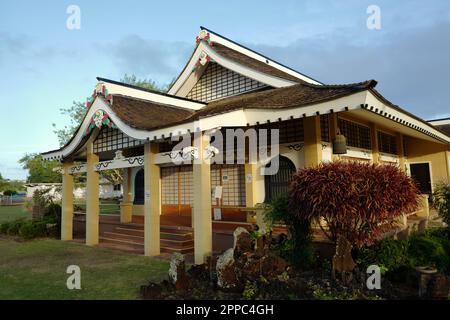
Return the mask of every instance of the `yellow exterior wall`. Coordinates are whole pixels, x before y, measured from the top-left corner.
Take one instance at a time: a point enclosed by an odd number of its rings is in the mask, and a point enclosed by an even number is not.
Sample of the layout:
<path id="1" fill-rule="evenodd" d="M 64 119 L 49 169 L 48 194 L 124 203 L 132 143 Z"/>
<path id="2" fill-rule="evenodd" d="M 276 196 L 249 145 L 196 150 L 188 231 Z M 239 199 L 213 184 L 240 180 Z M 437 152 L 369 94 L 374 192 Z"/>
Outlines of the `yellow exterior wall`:
<path id="1" fill-rule="evenodd" d="M 411 137 L 405 136 L 404 143 L 407 157 L 407 161 L 410 165 L 411 163 L 430 162 L 432 185 L 440 181 L 450 179 L 450 170 L 448 164 L 448 155 L 450 147 L 447 145 L 436 143 Z"/>

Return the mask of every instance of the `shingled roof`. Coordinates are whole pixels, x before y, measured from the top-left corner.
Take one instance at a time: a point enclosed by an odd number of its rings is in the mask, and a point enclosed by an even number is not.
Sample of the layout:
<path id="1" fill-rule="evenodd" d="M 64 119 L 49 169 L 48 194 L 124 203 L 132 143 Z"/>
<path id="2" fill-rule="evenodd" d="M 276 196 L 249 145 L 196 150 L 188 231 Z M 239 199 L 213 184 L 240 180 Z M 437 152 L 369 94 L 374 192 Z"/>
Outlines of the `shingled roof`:
<path id="1" fill-rule="evenodd" d="M 255 70 L 259 71 L 263 73 L 284 79 L 300 83 L 308 83 L 303 80 L 280 70 L 276 68 L 271 66 L 267 63 L 254 59 L 244 54 L 223 45 L 216 42 L 212 42 L 212 47 L 214 51 L 223 57 Z"/>
<path id="2" fill-rule="evenodd" d="M 445 124 L 447 125 L 433 125 L 437 128 L 448 135 L 449 137 L 450 135 L 450 124 Z"/>
<path id="3" fill-rule="evenodd" d="M 185 109 L 169 105 L 162 104 L 132 97 L 120 95 L 113 95 L 113 103 L 111 107 L 118 117 L 122 119 L 128 126 L 138 129 L 145 130 L 149 130 L 153 128 L 164 126 L 168 124 L 179 122 L 193 115 L 194 111 L 189 109 Z"/>
<path id="4" fill-rule="evenodd" d="M 192 117 L 198 118 L 231 111 L 238 109 L 284 109 L 303 106 L 323 102 L 342 97 L 365 90 L 373 88 L 378 83 L 374 80 L 370 80 L 364 82 L 340 85 L 316 85 L 304 83 L 287 87 L 258 91 L 234 96 L 211 102 L 203 108 L 195 112 Z"/>

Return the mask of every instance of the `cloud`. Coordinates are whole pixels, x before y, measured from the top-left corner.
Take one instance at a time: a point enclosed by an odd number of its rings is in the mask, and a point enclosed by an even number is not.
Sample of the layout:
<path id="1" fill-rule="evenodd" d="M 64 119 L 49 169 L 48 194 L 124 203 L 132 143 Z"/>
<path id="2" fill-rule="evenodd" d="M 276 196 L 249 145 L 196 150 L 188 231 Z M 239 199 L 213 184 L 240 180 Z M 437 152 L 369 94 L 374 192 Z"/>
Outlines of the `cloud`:
<path id="1" fill-rule="evenodd" d="M 137 35 L 128 35 L 120 39 L 116 42 L 102 47 L 102 49 L 107 51 L 111 56 L 114 64 L 118 67 L 121 74 L 134 74 L 139 77 L 149 77 L 154 80 L 169 80 L 175 77 L 189 57 L 195 46 L 184 42 L 169 42 L 145 39 Z"/>
<path id="2" fill-rule="evenodd" d="M 59 50 L 52 46 L 46 45 L 41 45 L 36 39 L 24 34 L 12 34 L 5 32 L 0 32 L 0 65 L 7 65 L 20 68 L 26 72 L 37 73 L 40 66 L 45 66 L 56 56 L 61 53 Z"/>
<path id="3" fill-rule="evenodd" d="M 303 38 L 287 46 L 261 45 L 249 45 L 254 49 L 274 58 L 283 63 L 322 82 L 331 84 L 357 82 L 373 78 L 379 81 L 377 88 L 383 95 L 394 103 L 427 119 L 434 118 L 440 114 L 448 114 L 450 107 L 448 96 L 450 89 L 450 82 L 448 76 L 450 72 L 450 42 L 445 39 L 450 39 L 450 21 L 445 20 L 417 28 L 406 28 L 401 31 L 391 33 L 386 30 L 378 31 L 366 31 L 366 39 L 359 34 L 357 38 L 352 30 L 341 29 L 312 38 Z"/>

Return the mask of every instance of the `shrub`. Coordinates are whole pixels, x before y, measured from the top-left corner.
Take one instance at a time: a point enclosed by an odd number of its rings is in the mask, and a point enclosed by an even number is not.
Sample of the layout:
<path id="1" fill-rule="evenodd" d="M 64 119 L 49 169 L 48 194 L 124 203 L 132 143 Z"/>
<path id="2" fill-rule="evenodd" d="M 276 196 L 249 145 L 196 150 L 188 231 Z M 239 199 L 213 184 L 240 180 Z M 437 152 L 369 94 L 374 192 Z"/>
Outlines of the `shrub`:
<path id="1" fill-rule="evenodd" d="M 276 223 L 282 223 L 286 225 L 289 231 L 289 237 L 282 243 L 277 248 L 281 256 L 291 261 L 295 266 L 305 268 L 311 265 L 314 261 L 314 252 L 312 244 L 312 234 L 310 221 L 303 219 L 291 214 L 288 209 L 288 199 L 287 195 L 282 195 L 273 200 L 266 210 L 265 215 L 266 222 L 271 226 Z"/>
<path id="2" fill-rule="evenodd" d="M 433 203 L 437 210 L 439 215 L 443 220 L 446 224 L 450 226 L 450 182 L 441 182 L 436 184 L 433 195 Z"/>
<path id="3" fill-rule="evenodd" d="M 25 219 L 18 219 L 9 223 L 8 224 L 8 228 L 6 233 L 9 235 L 18 235 L 21 227 L 24 223 L 26 223 Z"/>
<path id="4" fill-rule="evenodd" d="M 36 220 L 32 221 L 29 221 L 21 225 L 19 232 L 19 235 L 25 239 L 32 239 L 38 237 L 42 237 L 47 235 L 46 221 L 44 220 Z"/>
<path id="5" fill-rule="evenodd" d="M 363 247 L 356 251 L 356 260 L 357 264 L 364 268 L 364 269 L 373 264 L 377 265 L 381 268 L 385 268 L 388 271 L 394 271 L 404 266 L 409 266 L 408 247 L 408 241 L 398 241 L 391 238 L 385 238 L 374 245 L 369 247 Z"/>
<path id="6" fill-rule="evenodd" d="M 289 200 L 290 213 L 302 220 L 314 220 L 318 222 L 322 216 L 329 227 L 324 232 L 329 239 L 336 242 L 339 235 L 345 237 L 351 244 L 360 246 L 373 243 L 378 239 L 380 235 L 396 225 L 395 219 L 404 213 L 414 211 L 418 206 L 418 189 L 414 181 L 398 168 L 392 165 L 380 165 L 347 161 L 335 161 L 337 162 L 323 163 L 316 167 L 300 170 L 294 175 Z"/>
<path id="7" fill-rule="evenodd" d="M 426 233 L 424 234 L 414 235 L 409 238 L 408 253 L 411 265 L 416 266 L 426 266 L 430 265 L 434 266 L 439 270 L 445 272 L 450 271 L 450 240 L 441 234 L 431 233 Z"/>
<path id="8" fill-rule="evenodd" d="M 0 234 L 7 234 L 10 224 L 9 222 L 5 222 L 1 224 L 0 225 Z"/>
<path id="9" fill-rule="evenodd" d="M 397 273 L 404 273 L 408 268 L 422 266 L 434 266 L 441 272 L 450 272 L 450 240 L 448 236 L 449 230 L 441 227 L 437 229 L 431 229 L 421 234 L 413 234 L 410 238 L 403 240 L 395 240 L 390 238 L 386 238 L 369 247 L 367 246 L 357 249 L 355 253 L 357 263 L 360 267 L 365 269 L 372 264 L 377 264 L 381 269 L 385 268 L 390 274 Z"/>

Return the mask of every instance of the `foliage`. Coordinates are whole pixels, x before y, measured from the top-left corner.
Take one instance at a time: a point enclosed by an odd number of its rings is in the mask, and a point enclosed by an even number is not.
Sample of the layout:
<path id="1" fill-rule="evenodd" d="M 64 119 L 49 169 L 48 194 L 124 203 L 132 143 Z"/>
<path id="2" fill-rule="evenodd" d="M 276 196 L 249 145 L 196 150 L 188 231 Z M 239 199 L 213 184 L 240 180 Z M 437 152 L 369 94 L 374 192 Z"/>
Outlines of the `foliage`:
<path id="1" fill-rule="evenodd" d="M 17 195 L 17 191 L 15 190 L 8 189 L 4 191 L 3 194 L 5 196 L 12 196 Z"/>
<path id="2" fill-rule="evenodd" d="M 357 258 L 356 260 L 357 264 L 363 267 L 364 269 L 373 264 L 378 265 L 379 267 L 389 271 L 394 271 L 404 266 L 409 266 L 408 249 L 408 242 L 395 240 L 391 238 L 385 238 L 374 245 L 369 247 L 363 247 L 358 250 L 356 254 Z"/>
<path id="3" fill-rule="evenodd" d="M 288 227 L 289 233 L 289 237 L 285 241 L 280 244 L 278 249 L 281 256 L 291 261 L 297 267 L 305 268 L 311 265 L 314 260 L 314 253 L 312 245 L 312 234 L 310 221 L 291 214 L 288 209 L 288 199 L 287 195 L 283 195 L 274 199 L 266 209 L 265 218 L 269 226 L 272 226 L 277 223 L 283 223 Z"/>
<path id="4" fill-rule="evenodd" d="M 300 219 L 318 221 L 323 218 L 327 225 L 327 230 L 323 230 L 327 237 L 336 243 L 338 236 L 343 236 L 351 243 L 359 246 L 372 243 L 382 234 L 396 225 L 395 218 L 406 212 L 410 212 L 418 208 L 418 188 L 412 179 L 395 166 L 391 165 L 382 165 L 345 161 L 335 161 L 337 162 L 323 163 L 316 167 L 308 168 L 299 171 L 294 175 L 289 200 L 289 212 Z"/>
<path id="5" fill-rule="evenodd" d="M 131 75 L 125 74 L 120 80 L 120 82 L 140 87 L 145 89 L 154 91 L 165 92 L 170 88 L 171 84 L 171 83 L 166 85 L 160 86 L 154 81 L 150 79 L 138 79 L 135 75 Z"/>
<path id="6" fill-rule="evenodd" d="M 69 117 L 69 125 L 64 126 L 63 128 L 57 129 L 55 122 L 52 125 L 54 129 L 53 132 L 57 135 L 60 146 L 64 146 L 76 132 L 79 126 L 82 122 L 87 112 L 87 108 L 83 102 L 73 101 L 71 106 L 67 108 L 60 108 L 60 113 L 65 116 Z"/>
<path id="7" fill-rule="evenodd" d="M 257 295 L 258 291 L 258 289 L 257 284 L 253 282 L 247 281 L 243 292 L 243 298 L 246 299 L 252 299 Z"/>
<path id="8" fill-rule="evenodd" d="M 427 233 L 410 237 L 409 241 L 408 252 L 411 266 L 426 266 L 430 265 L 434 266 L 439 270 L 445 272 L 450 271 L 450 238 L 438 234 L 427 232 Z"/>
<path id="9" fill-rule="evenodd" d="M 50 188 L 41 188 L 43 189 L 38 189 L 34 191 L 33 196 L 33 204 L 34 206 L 38 206 L 43 209 L 47 208 L 49 206 L 54 203 L 55 200 L 55 196 L 51 193 L 52 189 Z"/>
<path id="10" fill-rule="evenodd" d="M 60 165 L 58 161 L 45 161 L 41 155 L 37 154 L 27 154 L 18 161 L 22 166 L 22 168 L 28 170 L 27 183 L 60 183 L 62 180 L 62 176 L 58 173 L 53 170 Z"/>
<path id="11" fill-rule="evenodd" d="M 42 237 L 47 236 L 47 221 L 45 220 L 31 220 L 33 221 L 28 221 L 22 224 L 19 230 L 18 234 L 22 237 L 27 240 L 39 237 Z"/>
<path id="12" fill-rule="evenodd" d="M 420 234 L 415 234 L 404 240 L 395 240 L 390 238 L 386 238 L 373 245 L 360 248 L 356 250 L 357 263 L 360 267 L 365 268 L 370 265 L 374 264 L 386 270 L 390 273 L 401 272 L 408 268 L 422 266 L 434 266 L 443 272 L 450 272 L 450 241 L 448 229 L 442 228 L 437 229 L 432 229 Z"/>
<path id="13" fill-rule="evenodd" d="M 0 191 L 5 191 L 10 190 L 14 192 L 20 191 L 25 189 L 24 186 L 23 182 L 15 180 L 4 179 L 0 173 Z"/>
<path id="14" fill-rule="evenodd" d="M 443 220 L 446 224 L 450 226 L 450 182 L 440 182 L 435 185 L 433 196 L 433 203 L 437 210 L 439 215 Z"/>
<path id="15" fill-rule="evenodd" d="M 26 220 L 24 219 L 17 219 L 17 220 L 10 222 L 5 222 L 0 229 L 6 231 L 5 233 L 9 235 L 18 235 L 19 231 L 22 226 L 22 225 L 26 223 Z"/>
<path id="16" fill-rule="evenodd" d="M 54 128 L 53 132 L 57 135 L 60 146 L 64 146 L 71 138 L 75 133 L 82 122 L 87 112 L 87 109 L 84 103 L 79 101 L 73 101 L 72 106 L 65 108 L 60 108 L 60 113 L 65 116 L 69 119 L 69 124 L 61 128 L 57 128 L 56 124 L 52 124 Z M 123 78 L 120 81 L 124 83 L 137 86 L 142 88 L 151 90 L 164 92 L 168 89 L 170 85 L 164 86 L 158 86 L 153 80 L 149 79 L 139 79 L 134 75 L 129 75 L 125 74 Z"/>

